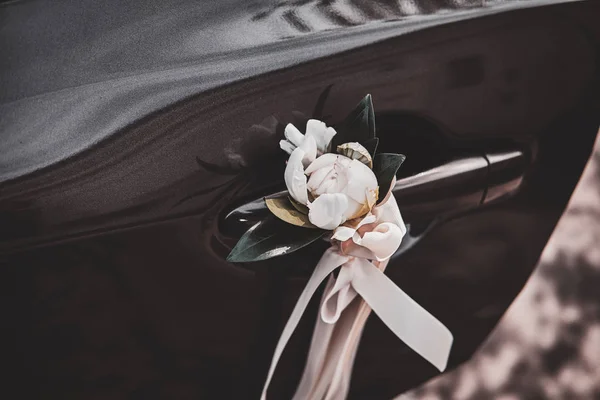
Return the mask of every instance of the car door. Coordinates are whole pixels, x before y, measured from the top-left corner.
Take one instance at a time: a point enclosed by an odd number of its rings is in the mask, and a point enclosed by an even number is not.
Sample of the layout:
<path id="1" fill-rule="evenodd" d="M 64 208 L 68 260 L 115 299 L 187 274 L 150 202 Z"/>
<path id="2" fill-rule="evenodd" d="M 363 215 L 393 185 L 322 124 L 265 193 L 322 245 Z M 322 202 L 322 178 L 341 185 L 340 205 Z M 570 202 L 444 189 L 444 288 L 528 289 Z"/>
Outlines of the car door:
<path id="1" fill-rule="evenodd" d="M 597 3 L 585 2 L 467 18 L 368 40 L 363 38 L 389 29 L 382 23 L 354 31 L 318 32 L 314 35 L 219 54 L 175 67 L 143 70 L 161 57 L 112 76 L 102 69 L 80 81 L 77 74 L 61 78 L 63 87 L 35 93 L 25 86 L 12 85 L 2 104 L 6 156 L 0 186 L 0 254 L 4 325 L 3 363 L 10 368 L 1 391 L 29 398 L 258 398 L 277 338 L 313 267 L 328 243 L 317 243 L 293 255 L 246 265 L 229 264 L 224 258 L 246 228 L 265 215 L 259 199 L 281 189 L 285 157 L 277 147 L 283 124 L 317 117 L 335 125 L 367 93 L 373 94 L 380 148 L 407 155 L 394 191 L 410 231 L 385 272 L 406 292 L 441 321 L 455 334 L 449 368 L 466 361 L 491 331 L 526 282 L 569 199 L 590 154 L 599 124 L 598 100 L 598 27 L 591 16 L 599 11 Z M 366 325 L 353 372 L 350 398 L 388 399 L 436 375 L 436 370 L 391 334 L 374 314 Z M 282 360 L 269 393 L 272 398 L 290 398 L 302 371 L 316 313 L 316 299 L 303 319 Z M 56 141 L 57 134 L 43 136 L 44 124 L 67 135 Z M 150 30 L 157 22 L 144 16 L 136 26 Z M 314 45 L 318 56 L 308 60 L 298 56 Z M 252 21 L 260 23 L 269 17 L 256 12 Z M 278 68 L 264 69 L 268 59 Z M 284 64 L 287 56 L 299 62 Z M 226 28 L 229 20 L 216 18 Z M 202 86 L 204 76 L 213 86 Z"/>

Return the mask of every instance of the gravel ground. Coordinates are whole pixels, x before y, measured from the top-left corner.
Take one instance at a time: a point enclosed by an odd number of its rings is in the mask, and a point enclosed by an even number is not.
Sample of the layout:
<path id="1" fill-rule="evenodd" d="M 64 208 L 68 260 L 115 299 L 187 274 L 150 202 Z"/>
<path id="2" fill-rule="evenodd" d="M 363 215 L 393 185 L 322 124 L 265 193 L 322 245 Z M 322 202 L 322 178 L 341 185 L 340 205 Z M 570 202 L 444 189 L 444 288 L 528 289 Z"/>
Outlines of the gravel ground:
<path id="1" fill-rule="evenodd" d="M 600 139 L 566 211 L 544 251 L 538 266 L 523 290 L 509 309 L 494 332 L 469 362 L 396 399 L 401 400 L 466 400 L 495 399 L 499 400 L 568 399 L 600 399 Z"/>

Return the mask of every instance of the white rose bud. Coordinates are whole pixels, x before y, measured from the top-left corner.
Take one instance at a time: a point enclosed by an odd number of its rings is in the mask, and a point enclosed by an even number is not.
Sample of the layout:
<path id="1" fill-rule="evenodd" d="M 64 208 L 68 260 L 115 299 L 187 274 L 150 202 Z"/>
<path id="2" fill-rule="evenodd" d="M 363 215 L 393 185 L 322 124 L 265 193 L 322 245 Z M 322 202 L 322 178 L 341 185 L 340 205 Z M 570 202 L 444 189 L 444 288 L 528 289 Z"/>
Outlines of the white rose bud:
<path id="1" fill-rule="evenodd" d="M 378 185 L 377 180 L 372 170 L 361 162 L 341 155 L 329 153 L 316 158 L 304 171 L 302 161 L 305 155 L 303 149 L 297 148 L 292 152 L 286 168 L 285 179 L 290 195 L 297 201 L 308 206 L 310 222 L 320 228 L 330 230 L 334 229 L 348 220 L 362 216 L 368 213 L 375 204 L 378 196 Z M 315 200 L 310 202 L 308 193 Z"/>

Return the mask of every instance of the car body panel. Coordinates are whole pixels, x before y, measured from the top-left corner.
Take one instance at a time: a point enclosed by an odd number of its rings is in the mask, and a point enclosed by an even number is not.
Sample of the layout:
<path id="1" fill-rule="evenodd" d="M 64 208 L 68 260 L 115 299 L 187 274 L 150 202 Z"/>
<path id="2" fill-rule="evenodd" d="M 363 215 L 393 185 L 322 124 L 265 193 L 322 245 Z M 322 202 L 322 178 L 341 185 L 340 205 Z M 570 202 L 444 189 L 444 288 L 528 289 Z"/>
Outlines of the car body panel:
<path id="1" fill-rule="evenodd" d="M 389 38 L 431 27 L 513 10 L 546 5 L 554 1 L 521 1 L 491 2 L 482 7 L 468 1 L 461 3 L 426 0 L 393 6 L 387 2 L 333 2 L 330 6 L 323 2 L 220 1 L 216 3 L 179 0 L 123 3 L 115 0 L 109 2 L 79 1 L 55 2 L 43 5 L 36 1 L 16 1 L 0 6 L 2 29 L 0 46 L 3 56 L 0 60 L 0 129 L 0 182 L 21 177 L 69 158 L 116 134 L 134 121 L 191 96 L 228 84 L 357 48 Z"/>
<path id="2" fill-rule="evenodd" d="M 498 13 L 513 3 L 383 23 L 375 20 L 352 28 L 337 20 L 336 29 L 305 32 L 279 7 L 255 21 L 233 1 L 202 16 L 221 28 L 211 41 L 189 34 L 208 47 L 172 56 L 188 42 L 173 20 L 141 15 L 135 24 L 112 30 L 105 47 L 83 34 L 73 55 L 78 62 L 71 75 L 49 79 L 69 58 L 43 68 L 37 78 L 26 84 L 30 71 L 11 81 L 4 68 L 2 81 L 8 84 L 1 107 L 3 144 L 3 181 L 0 188 L 0 257 L 3 313 L 7 322 L 4 362 L 12 366 L 2 390 L 7 394 L 16 389 L 26 398 L 258 398 L 276 340 L 309 274 L 328 243 L 318 243 L 289 257 L 248 265 L 227 264 L 225 256 L 237 238 L 226 229 L 225 215 L 239 205 L 281 188 L 285 156 L 276 146 L 284 123 L 312 115 L 338 122 L 366 92 L 373 94 L 382 148 L 408 154 L 399 178 L 410 177 L 457 157 L 484 157 L 489 151 L 518 149 L 528 156 L 515 192 L 467 211 L 421 221 L 409 213 L 411 248 L 402 248 L 390 263 L 388 274 L 398 285 L 451 329 L 456 337 L 449 368 L 466 361 L 493 328 L 526 281 L 569 198 L 589 156 L 598 126 L 598 28 L 593 18 L 599 3 L 584 2 Z M 367 323 L 353 374 L 350 398 L 387 399 L 438 374 L 400 341 L 373 315 Z M 317 304 L 313 302 L 282 360 L 270 392 L 273 398 L 289 398 L 302 371 Z M 296 27 L 293 34 L 270 27 L 257 47 L 241 41 L 237 32 L 255 32 L 253 27 L 269 23 L 268 15 L 278 16 L 271 22 Z M 181 29 L 207 31 L 184 1 L 164 15 L 190 17 Z M 121 57 L 116 65 L 88 56 L 100 50 Z M 60 49 L 73 33 L 53 37 L 51 18 L 47 28 Z M 134 55 L 120 37 L 144 42 Z M 18 61 L 15 49 L 7 63 L 30 65 L 34 57 Z M 249 23 L 249 28 L 221 22 L 237 17 Z M 34 7 L 35 2 L 17 2 L 2 7 Z M 252 16 L 272 8 L 259 3 Z M 158 24 L 174 35 L 152 30 Z M 171 48 L 174 36 L 183 46 Z M 82 10 L 65 3 L 70 13 Z M 116 21 L 113 9 L 106 23 Z"/>

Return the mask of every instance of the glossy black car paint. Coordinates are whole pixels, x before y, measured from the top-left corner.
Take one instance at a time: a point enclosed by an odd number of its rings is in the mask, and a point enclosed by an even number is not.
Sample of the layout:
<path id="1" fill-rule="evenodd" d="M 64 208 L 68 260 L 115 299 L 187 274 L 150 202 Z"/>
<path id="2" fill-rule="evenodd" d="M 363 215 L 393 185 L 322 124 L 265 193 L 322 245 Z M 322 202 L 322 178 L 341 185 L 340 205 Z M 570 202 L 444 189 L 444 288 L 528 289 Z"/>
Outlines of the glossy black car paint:
<path id="1" fill-rule="evenodd" d="M 492 329 L 526 281 L 571 194 L 590 153 L 599 122 L 597 3 L 587 2 L 494 14 L 492 9 L 457 11 L 413 24 L 415 32 L 406 34 L 411 21 L 368 22 L 399 17 L 388 9 L 364 10 L 364 25 L 354 27 L 320 3 L 239 6 L 237 1 L 215 8 L 185 2 L 140 9 L 79 8 L 68 2 L 51 9 L 46 25 L 27 24 L 34 12 L 45 18 L 35 1 L 2 5 L 2 47 L 7 55 L 2 64 L 0 224 L 0 249 L 3 328 L 2 363 L 11 370 L 3 376 L 2 397 L 23 398 L 257 398 L 277 337 L 325 243 L 317 244 L 293 256 L 250 265 L 230 265 L 223 259 L 239 234 L 227 228 L 225 217 L 234 207 L 281 188 L 285 156 L 276 148 L 283 123 L 313 115 L 335 123 L 367 92 L 373 93 L 382 148 L 407 154 L 400 179 L 461 159 L 520 150 L 527 158 L 515 196 L 502 196 L 504 185 L 516 176 L 488 168 L 485 188 L 474 188 L 475 195 L 493 194 L 493 201 L 435 217 L 427 210 L 408 212 L 411 245 L 397 254 L 388 269 L 389 277 L 450 328 L 456 337 L 450 367 L 467 360 Z M 390 333 L 374 314 L 368 321 L 354 369 L 351 398 L 387 399 L 432 377 L 437 372 Z M 284 356 L 270 394 L 276 399 L 289 397 L 301 372 L 315 314 L 314 303 Z M 298 17 L 307 4 L 330 18 L 336 29 L 319 31 Z M 265 26 L 270 27 L 263 42 L 236 38 L 238 28 L 246 35 Z M 450 187 L 434 192 L 437 199 L 456 198 Z M 294 31 L 278 33 L 273 24 L 283 22 Z M 68 27 L 57 23 L 69 16 L 80 22 Z M 89 29 L 82 28 L 85 15 L 91 16 Z M 462 22 L 459 11 L 472 13 Z M 203 44 L 194 48 L 189 36 Z M 421 203 L 433 201 L 428 193 Z"/>

